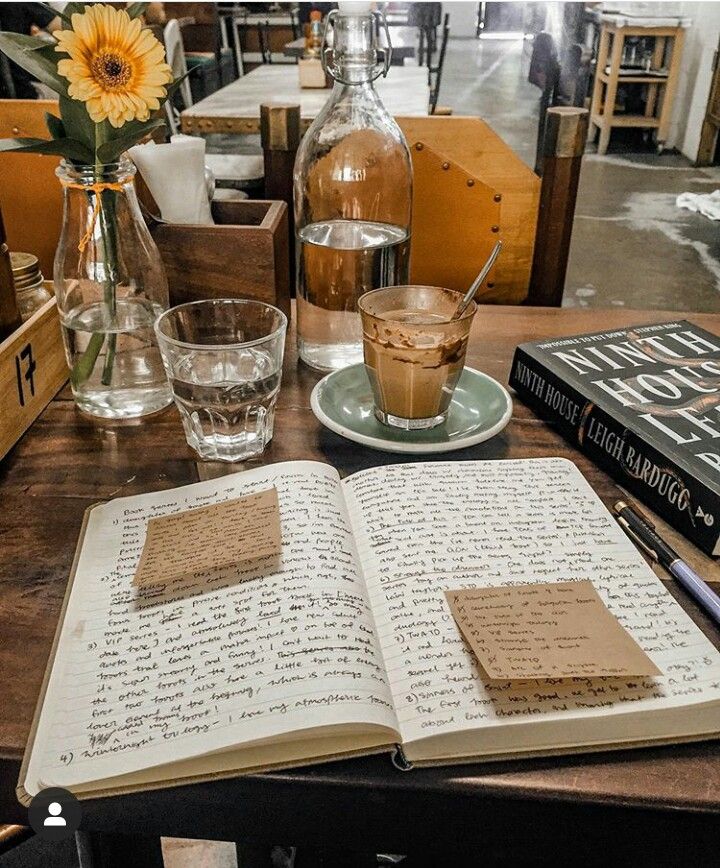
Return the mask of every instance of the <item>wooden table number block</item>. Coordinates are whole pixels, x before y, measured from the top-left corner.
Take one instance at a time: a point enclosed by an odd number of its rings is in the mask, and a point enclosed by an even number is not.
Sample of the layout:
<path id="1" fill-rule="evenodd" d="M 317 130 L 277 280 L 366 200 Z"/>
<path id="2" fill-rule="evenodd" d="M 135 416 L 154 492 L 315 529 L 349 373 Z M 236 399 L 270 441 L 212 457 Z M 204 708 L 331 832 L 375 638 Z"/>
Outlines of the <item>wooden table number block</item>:
<path id="1" fill-rule="evenodd" d="M 18 329 L 0 344 L 0 459 L 5 456 L 55 395 L 68 378 L 68 371 L 64 352 L 56 302 L 53 297 Z"/>

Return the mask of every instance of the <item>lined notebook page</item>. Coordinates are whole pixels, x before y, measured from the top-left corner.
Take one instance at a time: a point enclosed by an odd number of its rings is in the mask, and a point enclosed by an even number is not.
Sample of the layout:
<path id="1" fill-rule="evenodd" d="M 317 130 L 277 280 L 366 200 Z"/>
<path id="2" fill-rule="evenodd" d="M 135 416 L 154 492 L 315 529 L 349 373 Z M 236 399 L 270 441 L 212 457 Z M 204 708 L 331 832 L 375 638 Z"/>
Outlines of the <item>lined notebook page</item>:
<path id="1" fill-rule="evenodd" d="M 83 783 L 286 733 L 337 724 L 374 724 L 397 727 L 365 590 L 356 565 L 354 545 L 337 472 L 324 464 L 294 461 L 163 492 L 116 500 L 92 510 L 27 776 L 26 788 Z M 240 497 L 273 486 L 278 490 L 283 551 L 279 562 L 270 557 L 176 582 L 139 589 L 131 584 L 150 517 Z"/>
<path id="2" fill-rule="evenodd" d="M 635 711 L 720 699 L 720 655 L 665 589 L 612 518 L 573 463 L 553 458 L 518 461 L 459 462 L 387 466 L 357 473 L 343 482 L 404 742 L 516 721 L 564 719 L 575 715 L 606 714 L 631 707 Z M 499 585 L 511 582 L 539 582 L 590 578 L 607 606 L 665 674 L 658 678 L 545 680 L 530 682 L 484 682 L 454 623 L 443 594 L 444 590 Z"/>

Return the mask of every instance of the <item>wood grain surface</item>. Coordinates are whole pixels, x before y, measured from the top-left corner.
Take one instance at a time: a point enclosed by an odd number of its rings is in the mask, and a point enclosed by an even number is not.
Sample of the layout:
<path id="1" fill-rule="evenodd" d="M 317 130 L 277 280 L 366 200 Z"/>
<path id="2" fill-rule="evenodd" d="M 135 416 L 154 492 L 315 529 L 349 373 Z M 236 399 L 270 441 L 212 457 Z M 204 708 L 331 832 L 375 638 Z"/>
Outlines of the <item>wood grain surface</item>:
<path id="1" fill-rule="evenodd" d="M 120 819 L 137 834 L 272 838 L 279 824 L 285 823 L 288 843 L 339 840 L 364 846 L 407 847 L 410 840 L 437 847 L 448 836 L 464 835 L 462 847 L 481 840 L 500 843 L 503 824 L 526 824 L 525 839 L 531 847 L 550 840 L 545 821 L 559 822 L 581 852 L 598 845 L 598 835 L 641 841 L 651 827 L 657 836 L 675 834 L 682 819 L 697 838 L 682 845 L 692 851 L 702 841 L 700 816 L 720 814 L 720 743 L 708 743 L 548 759 L 416 770 L 405 775 L 395 770 L 384 756 L 86 803 L 86 821 L 90 828 L 110 831 Z M 253 466 L 294 459 L 314 459 L 335 465 L 343 475 L 371 466 L 413 459 L 368 450 L 321 428 L 309 410 L 309 392 L 320 376 L 297 363 L 294 329 L 289 335 L 273 443 L 262 458 L 236 467 L 198 461 L 186 442 L 174 407 L 146 420 L 124 425 L 95 423 L 77 412 L 66 387 L 0 465 L 0 541 L 0 667 L 3 689 L 0 705 L 0 822 L 25 822 L 25 815 L 14 800 L 14 789 L 84 510 L 98 500 L 173 487 Z M 513 349 L 519 342 L 678 318 L 677 314 L 652 311 L 540 309 L 487 306 L 478 310 L 467 362 L 507 384 Z M 451 455 L 458 459 L 494 459 L 560 455 L 573 459 L 608 506 L 621 494 L 619 487 L 517 400 L 508 428 L 490 441 Z M 659 520 L 659 530 L 707 579 L 720 580 L 720 567 Z M 720 633 L 678 587 L 668 582 L 671 591 L 711 639 L 718 643 Z M 720 334 L 720 315 L 689 315 L 690 320 Z M 440 837 L 430 826 L 433 814 L 446 825 Z"/>
<path id="2" fill-rule="evenodd" d="M 215 201 L 212 208 L 215 225 L 186 225 L 154 222 L 151 232 L 160 252 L 167 275 L 172 305 L 210 298 L 250 298 L 275 305 L 290 315 L 290 268 L 288 258 L 288 209 L 284 202 L 261 200 Z"/>

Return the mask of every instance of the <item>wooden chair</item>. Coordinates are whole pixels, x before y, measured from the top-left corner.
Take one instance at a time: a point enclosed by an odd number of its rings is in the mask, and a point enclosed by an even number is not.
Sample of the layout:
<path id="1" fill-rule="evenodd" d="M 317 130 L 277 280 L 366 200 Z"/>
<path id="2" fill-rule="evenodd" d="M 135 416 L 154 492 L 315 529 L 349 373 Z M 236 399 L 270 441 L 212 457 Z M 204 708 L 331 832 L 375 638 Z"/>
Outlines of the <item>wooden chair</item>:
<path id="1" fill-rule="evenodd" d="M 52 279 L 54 258 L 63 218 L 63 203 L 61 187 L 55 173 L 59 161 L 59 157 L 25 153 L 0 152 L 0 199 L 10 250 L 34 253 L 38 257 L 43 275 Z M 45 113 L 59 114 L 56 101 L 30 100 L 0 100 L 0 138 L 20 137 L 49 138 L 45 122 Z"/>
<path id="2" fill-rule="evenodd" d="M 198 101 L 212 93 L 235 78 L 235 59 L 231 47 L 225 44 L 223 24 L 220 17 L 217 4 L 211 3 L 173 3 L 164 4 L 165 14 L 168 22 L 175 20 L 180 24 L 187 66 L 191 70 L 190 82 L 195 100 Z"/>
<path id="3" fill-rule="evenodd" d="M 186 50 L 190 53 L 200 53 L 211 54 L 219 58 L 221 43 L 221 36 L 220 21 L 217 4 L 213 3 L 195 3 L 173 2 L 164 5 L 168 21 L 174 19 L 183 21 L 183 39 Z"/>
<path id="4" fill-rule="evenodd" d="M 178 88 L 178 95 L 183 104 L 183 108 L 188 108 L 193 104 L 193 100 L 189 78 L 187 77 L 188 69 L 186 61 L 186 54 L 179 19 L 173 18 L 168 21 L 163 30 L 163 42 L 165 47 L 166 59 L 172 70 L 174 78 L 185 77 Z M 174 110 L 171 99 L 166 102 L 166 108 L 170 125 L 173 132 L 178 132 L 177 120 L 174 116 Z"/>
<path id="5" fill-rule="evenodd" d="M 542 180 L 479 118 L 430 116 L 398 119 L 410 147 L 414 168 L 414 190 L 410 282 L 440 285 L 465 291 L 481 268 L 497 238 L 503 240 L 503 254 L 476 297 L 484 303 L 560 306 L 562 299 L 582 155 L 587 135 L 588 113 L 584 108 L 554 107 L 547 110 Z M 265 158 L 266 198 L 283 198 L 292 213 L 292 169 L 299 140 L 299 106 L 262 106 L 262 139 Z"/>
<path id="6" fill-rule="evenodd" d="M 283 53 L 284 44 L 300 36 L 300 28 L 294 12 L 288 13 L 287 17 L 280 20 L 272 15 L 256 20 L 247 20 L 253 13 L 251 4 L 244 14 L 236 14 L 233 19 L 233 36 L 239 51 L 242 55 L 244 68 L 247 73 L 259 65 L 273 63 L 295 63 L 294 59 L 287 59 Z"/>
<path id="7" fill-rule="evenodd" d="M 417 27 L 419 32 L 418 65 L 427 65 L 429 69 L 436 47 L 437 35 L 437 26 L 441 23 L 442 3 L 414 3 L 409 5 L 408 12 L 408 25 Z"/>
<path id="8" fill-rule="evenodd" d="M 429 61 L 428 70 L 428 77 L 431 90 L 430 103 L 430 114 L 436 114 L 438 97 L 441 83 L 445 59 L 448 38 L 450 33 L 449 22 L 449 14 L 445 14 L 444 18 L 442 35 L 437 65 L 433 66 Z"/>

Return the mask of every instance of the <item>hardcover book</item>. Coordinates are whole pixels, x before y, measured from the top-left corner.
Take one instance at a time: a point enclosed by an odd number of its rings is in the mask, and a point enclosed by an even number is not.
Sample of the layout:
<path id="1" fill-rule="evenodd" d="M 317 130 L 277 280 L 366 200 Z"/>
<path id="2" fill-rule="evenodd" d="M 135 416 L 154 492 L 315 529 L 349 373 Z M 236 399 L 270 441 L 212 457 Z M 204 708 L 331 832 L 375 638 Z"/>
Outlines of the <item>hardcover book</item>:
<path id="1" fill-rule="evenodd" d="M 80 797 L 93 797 L 384 751 L 394 754 L 396 765 L 450 763 L 720 737 L 720 654 L 651 570 L 573 463 L 556 457 L 525 460 L 432 462 L 371 468 L 342 479 L 329 465 L 305 461 L 276 464 L 170 490 L 116 499 L 88 511 L 26 753 L 17 793 L 24 804 L 43 787 L 64 786 Z M 445 591 L 584 580 L 590 583 L 610 611 L 660 671 L 659 675 L 511 680 L 488 678 L 458 631 Z M 187 575 L 144 586 L 133 581 L 151 521 L 156 519 L 273 490 L 278 494 L 281 552 L 215 569 L 189 561 Z M 205 546 L 201 532 L 190 540 L 199 551 Z"/>
<path id="2" fill-rule="evenodd" d="M 720 338 L 685 320 L 522 344 L 516 350 L 509 382 L 520 398 L 545 419 L 556 424 L 560 432 L 632 492 L 710 555 L 720 555 Z"/>

